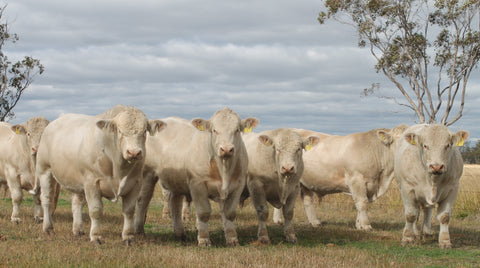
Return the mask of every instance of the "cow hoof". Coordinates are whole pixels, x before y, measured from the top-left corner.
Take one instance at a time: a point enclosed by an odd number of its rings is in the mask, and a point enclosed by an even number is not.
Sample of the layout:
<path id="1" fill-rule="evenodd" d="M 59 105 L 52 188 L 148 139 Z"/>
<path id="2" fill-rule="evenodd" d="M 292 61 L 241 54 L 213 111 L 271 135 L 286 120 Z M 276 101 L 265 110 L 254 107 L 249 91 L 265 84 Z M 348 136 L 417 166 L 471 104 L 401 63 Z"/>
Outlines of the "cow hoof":
<path id="1" fill-rule="evenodd" d="M 43 222 L 43 217 L 35 216 L 34 219 L 35 223 L 37 223 L 38 224 Z"/>
<path id="2" fill-rule="evenodd" d="M 415 243 L 414 239 L 409 238 L 407 239 L 403 239 L 401 243 L 402 247 L 403 246 L 413 245 Z"/>
<path id="3" fill-rule="evenodd" d="M 321 226 L 321 222 L 317 220 L 317 221 L 310 222 L 310 223 L 313 227 L 317 227 Z"/>
<path id="4" fill-rule="evenodd" d="M 211 245 L 211 241 L 209 239 L 201 238 L 198 241 L 198 246 L 201 247 L 210 247 Z"/>
<path id="5" fill-rule="evenodd" d="M 443 241 L 445 242 L 441 242 L 439 245 L 441 249 L 451 249 L 452 247 L 452 245 L 450 241 Z"/>
<path id="6" fill-rule="evenodd" d="M 134 242 L 134 239 L 127 239 L 122 241 L 125 246 L 132 246 Z"/>
<path id="7" fill-rule="evenodd" d="M 79 237 L 83 236 L 84 234 L 85 236 L 85 232 L 80 230 L 81 231 L 75 231 L 73 232 L 74 236 Z"/>
<path id="8" fill-rule="evenodd" d="M 104 243 L 102 239 L 100 238 L 95 238 L 97 239 L 92 239 L 90 242 L 94 245 L 100 245 Z"/>
<path id="9" fill-rule="evenodd" d="M 231 238 L 227 239 L 226 244 L 227 247 L 234 247 L 239 245 L 239 242 L 237 238 L 235 237 L 236 238 Z"/>
<path id="10" fill-rule="evenodd" d="M 365 225 L 367 226 L 362 226 L 361 229 L 363 229 L 365 231 L 371 231 L 374 229 L 370 226 L 372 225 Z"/>
<path id="11" fill-rule="evenodd" d="M 21 223 L 22 219 L 21 221 L 21 218 L 17 217 L 12 217 L 11 220 L 12 223 L 17 224 Z"/>
<path id="12" fill-rule="evenodd" d="M 270 240 L 268 236 L 262 236 L 257 239 L 261 242 L 259 243 L 266 244 L 270 244 Z"/>
<path id="13" fill-rule="evenodd" d="M 54 235 L 54 232 L 53 227 L 49 227 L 49 228 L 44 229 L 44 233 L 47 235 Z"/>
<path id="14" fill-rule="evenodd" d="M 292 243 L 293 244 L 297 243 L 297 239 L 295 235 L 287 235 L 286 240 L 288 243 Z"/>

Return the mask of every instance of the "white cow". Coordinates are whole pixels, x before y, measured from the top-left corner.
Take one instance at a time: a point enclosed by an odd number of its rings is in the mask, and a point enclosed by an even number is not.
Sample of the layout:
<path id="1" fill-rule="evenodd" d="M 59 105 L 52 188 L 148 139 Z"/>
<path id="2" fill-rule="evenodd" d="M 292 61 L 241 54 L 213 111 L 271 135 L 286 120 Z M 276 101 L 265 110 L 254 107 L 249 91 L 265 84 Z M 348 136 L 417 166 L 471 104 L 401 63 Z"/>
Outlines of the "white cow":
<path id="1" fill-rule="evenodd" d="M 404 204 L 406 224 L 403 233 L 402 245 L 414 243 L 415 237 L 420 234 L 416 224 L 419 216 L 420 207 L 423 211 L 424 215 L 422 230 L 424 234 L 431 234 L 431 217 L 434 207 L 438 203 L 437 218 L 440 223 L 439 244 L 440 248 L 451 248 L 451 242 L 448 227 L 452 209 L 459 187 L 459 180 L 463 171 L 463 161 L 458 146 L 462 146 L 469 135 L 467 131 L 450 132 L 445 125 L 430 125 L 423 124 L 412 126 L 406 130 L 397 147 L 395 154 L 395 174 L 400 187 L 402 199 Z"/>
<path id="2" fill-rule="evenodd" d="M 284 232 L 287 242 L 296 243 L 297 240 L 292 223 L 295 202 L 300 191 L 300 179 L 304 170 L 304 166 L 302 157 L 303 153 L 303 149 L 309 150 L 318 142 L 319 138 L 312 136 L 304 139 L 298 134 L 291 130 L 282 128 L 277 130 L 266 131 L 259 133 L 252 133 L 244 135 L 244 139 L 249 159 L 247 186 L 254 206 L 257 212 L 257 216 L 259 221 L 258 234 L 258 238 L 260 242 L 268 244 L 270 242 L 266 226 L 266 222 L 268 218 L 268 208 L 267 201 L 277 209 L 282 208 L 285 221 L 284 228 Z"/>
<path id="3" fill-rule="evenodd" d="M 23 194 L 22 190 L 32 191 L 35 187 L 35 159 L 38 146 L 44 129 L 48 125 L 49 121 L 43 117 L 33 117 L 23 124 L 19 125 L 11 125 L 7 123 L 0 123 L 0 149 L 3 153 L 0 156 L 0 184 L 6 184 L 10 190 L 13 205 L 13 209 L 11 217 L 11 221 L 17 223 L 21 222 L 20 213 L 20 205 L 23 198 Z M 35 221 L 40 221 L 42 212 L 38 195 L 34 195 L 34 201 L 35 205 L 34 214 Z"/>
<path id="4" fill-rule="evenodd" d="M 77 236 L 83 234 L 82 213 L 82 208 L 86 200 L 91 221 L 90 240 L 95 243 L 103 243 L 100 231 L 100 219 L 103 213 L 102 196 L 115 202 L 121 196 L 123 201 L 122 208 L 124 219 L 122 240 L 129 245 L 134 239 L 133 220 L 136 199 L 141 186 L 145 152 L 145 140 L 148 132 L 152 135 L 164 127 L 164 123 L 159 120 L 148 120 L 142 111 L 134 107 L 118 105 L 103 114 L 96 116 L 92 116 L 77 114 L 66 114 L 51 122 L 45 130 L 38 149 L 36 173 L 39 180 L 41 189 L 49 189 L 55 178 L 59 182 L 62 188 L 72 192 L 73 232 Z M 41 191 L 41 198 L 44 214 L 43 231 L 50 234 L 53 230 L 53 226 L 51 216 L 49 212 L 50 191 Z"/>
<path id="5" fill-rule="evenodd" d="M 396 143 L 407 126 L 402 124 L 390 130 L 382 128 L 360 133 L 356 133 L 344 136 L 337 136 L 305 130 L 296 130 L 303 138 L 313 135 L 320 138 L 319 144 L 310 151 L 304 153 L 303 158 L 305 167 L 301 181 L 301 196 L 309 222 L 314 226 L 318 226 L 320 222 L 317 217 L 314 205 L 314 192 L 321 199 L 324 195 L 343 192 L 347 194 L 351 194 L 357 210 L 356 229 L 372 230 L 367 214 L 368 204 L 384 194 L 388 189 L 394 176 L 393 169 L 393 162 Z"/>
<path id="6" fill-rule="evenodd" d="M 241 193 L 245 185 L 248 165 L 248 158 L 241 134 L 245 129 L 250 130 L 258 124 L 258 120 L 254 118 L 248 118 L 242 121 L 236 112 L 226 108 L 216 112 L 209 120 L 195 119 L 190 122 L 184 119 L 176 118 L 168 118 L 164 120 L 168 125 L 167 129 L 148 139 L 148 145 L 149 151 L 145 166 L 145 172 L 152 171 L 145 179 L 137 204 L 137 212 L 135 220 L 135 229 L 137 233 L 142 233 L 148 207 L 155 184 L 155 178 L 159 178 L 162 187 L 170 191 L 169 202 L 174 232 L 177 237 L 185 239 L 185 233 L 181 213 L 183 196 L 191 196 L 196 210 L 198 230 L 198 246 L 211 246 L 208 229 L 208 223 L 211 213 L 211 207 L 209 199 L 219 202 L 227 246 L 239 245 L 234 221 L 236 217 L 236 210 Z"/>

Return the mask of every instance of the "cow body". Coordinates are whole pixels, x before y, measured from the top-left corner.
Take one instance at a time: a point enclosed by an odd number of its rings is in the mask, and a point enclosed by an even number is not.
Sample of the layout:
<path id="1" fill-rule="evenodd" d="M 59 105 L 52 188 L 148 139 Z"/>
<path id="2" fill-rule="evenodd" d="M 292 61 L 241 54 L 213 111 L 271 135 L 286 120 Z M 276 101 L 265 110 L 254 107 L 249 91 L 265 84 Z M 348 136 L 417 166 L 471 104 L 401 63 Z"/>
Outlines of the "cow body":
<path id="1" fill-rule="evenodd" d="M 35 166 L 36 154 L 41 137 L 44 129 L 48 125 L 49 121 L 43 117 L 33 117 L 23 124 L 13 126 L 7 123 L 0 123 L 0 149 L 3 153 L 0 156 L 0 184 L 6 184 L 10 190 L 13 205 L 13 209 L 11 217 L 11 221 L 17 223 L 21 221 L 20 214 L 20 207 L 23 197 L 22 190 L 33 191 L 35 188 Z M 42 212 L 38 195 L 34 195 L 34 201 L 35 205 L 34 214 L 35 221 L 40 221 Z"/>
<path id="2" fill-rule="evenodd" d="M 155 181 L 159 179 L 162 187 L 169 191 L 169 203 L 174 232 L 177 237 L 185 238 L 185 233 L 181 213 L 183 196 L 191 197 L 196 209 L 198 229 L 198 246 L 207 246 L 211 244 L 209 237 L 208 226 L 211 210 L 209 199 L 219 202 L 220 206 L 227 245 L 238 245 L 238 240 L 234 220 L 236 216 L 236 210 L 242 190 L 245 185 L 248 162 L 245 146 L 241 137 L 241 133 L 245 128 L 249 129 L 257 125 L 259 120 L 252 118 L 241 120 L 237 114 L 231 110 L 226 108 L 216 112 L 210 120 L 195 119 L 190 122 L 184 119 L 176 118 L 164 119 L 168 126 L 165 130 L 155 136 L 149 137 L 147 145 L 153 154 L 148 153 L 145 168 L 145 178 L 137 205 L 137 213 L 135 221 L 135 231 L 142 234 L 147 208 L 152 196 Z"/>
<path id="3" fill-rule="evenodd" d="M 448 228 L 452 208 L 458 192 L 460 178 L 463 171 L 463 161 L 457 146 L 461 146 L 468 137 L 468 132 L 462 130 L 452 134 L 446 126 L 440 125 L 415 125 L 407 129 L 397 148 L 395 155 L 395 174 L 400 187 L 402 199 L 404 204 L 406 224 L 403 232 L 402 245 L 413 243 L 419 232 L 416 225 L 421 208 L 424 214 L 422 229 L 424 234 L 431 234 L 431 216 L 434 208 L 438 203 L 437 218 L 440 222 L 439 245 L 443 248 L 451 248 L 451 243 Z"/>
<path id="4" fill-rule="evenodd" d="M 135 206 L 135 201 L 141 185 L 145 150 L 146 132 L 153 134 L 165 125 L 160 120 L 149 121 L 141 111 L 133 107 L 119 105 L 99 116 L 92 116 L 77 114 L 66 114 L 51 122 L 45 130 L 38 150 L 36 174 L 40 181 L 40 189 L 49 189 L 54 180 L 58 181 L 63 188 L 73 193 L 72 201 L 73 223 L 73 234 L 78 235 L 83 234 L 82 214 L 81 210 L 86 201 L 88 205 L 91 222 L 90 240 L 95 243 L 102 243 L 100 232 L 100 219 L 103 213 L 102 196 L 115 202 L 121 196 L 122 200 L 122 208 L 124 219 L 122 238 L 124 242 L 129 243 L 133 240 L 133 217 Z M 44 215 L 43 231 L 49 233 L 54 229 L 49 211 L 51 191 L 42 191 L 41 198 Z"/>
<path id="5" fill-rule="evenodd" d="M 282 209 L 285 221 L 284 227 L 284 231 L 287 242 L 294 243 L 297 241 L 292 223 L 295 202 L 300 191 L 300 181 L 304 168 L 302 156 L 304 148 L 310 149 L 319 139 L 315 137 L 309 137 L 304 139 L 298 134 L 291 130 L 285 129 L 278 129 L 276 130 L 266 131 L 259 133 L 252 133 L 244 135 L 244 139 L 247 149 L 249 161 L 247 185 L 254 206 L 256 210 L 259 223 L 258 234 L 259 241 L 263 243 L 270 243 L 266 226 L 266 222 L 268 218 L 268 202 L 278 209 Z"/>
<path id="6" fill-rule="evenodd" d="M 376 129 L 365 132 L 352 134 L 344 136 L 337 136 L 302 130 L 296 130 L 301 136 L 314 135 L 320 138 L 319 144 L 310 151 L 306 152 L 303 157 L 305 167 L 301 181 L 301 195 L 309 222 L 314 226 L 318 226 L 320 223 L 316 215 L 314 205 L 314 192 L 321 199 L 324 195 L 343 192 L 352 195 L 357 210 L 356 229 L 372 230 L 367 213 L 368 203 L 375 200 L 387 191 L 394 176 L 393 169 L 394 150 L 397 141 L 402 133 L 408 126 L 401 125 L 391 130 L 387 129 Z"/>

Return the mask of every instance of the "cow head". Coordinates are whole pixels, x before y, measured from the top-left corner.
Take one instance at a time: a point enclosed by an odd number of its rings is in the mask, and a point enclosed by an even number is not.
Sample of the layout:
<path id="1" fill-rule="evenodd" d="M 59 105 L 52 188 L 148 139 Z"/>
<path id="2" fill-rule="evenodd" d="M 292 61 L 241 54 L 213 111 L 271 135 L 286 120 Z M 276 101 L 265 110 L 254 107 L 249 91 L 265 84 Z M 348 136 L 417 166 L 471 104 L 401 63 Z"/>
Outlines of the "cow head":
<path id="1" fill-rule="evenodd" d="M 250 132 L 260 122 L 255 118 L 249 118 L 241 120 L 237 113 L 227 108 L 225 108 L 216 112 L 210 120 L 198 119 L 192 120 L 192 125 L 201 131 L 207 131 L 211 133 L 211 139 L 215 156 L 221 159 L 229 159 L 235 155 L 237 147 L 244 143 L 241 136 L 241 132 Z"/>
<path id="2" fill-rule="evenodd" d="M 390 130 L 386 129 L 377 129 L 376 134 L 377 134 L 377 138 L 383 143 L 388 146 L 389 146 L 396 143 L 395 142 L 399 140 L 403 133 L 408 127 L 407 125 L 403 124 L 397 126 Z M 394 149 L 393 145 L 392 148 Z"/>
<path id="3" fill-rule="evenodd" d="M 31 152 L 32 156 L 36 156 L 39 144 L 44 130 L 49 123 L 49 120 L 41 116 L 37 116 L 39 117 L 35 117 L 31 118 L 24 124 L 27 137 L 28 144 L 31 150 Z"/>
<path id="4" fill-rule="evenodd" d="M 404 136 L 408 143 L 419 148 L 422 162 L 428 172 L 433 175 L 440 175 L 447 172 L 449 160 L 453 154 L 452 151 L 453 147 L 458 146 L 463 146 L 464 141 L 468 138 L 469 134 L 467 131 L 459 131 L 455 133 L 450 132 L 446 126 L 442 125 L 426 125 L 419 131 L 406 133 Z"/>
<path id="5" fill-rule="evenodd" d="M 291 130 L 282 128 L 268 133 L 270 135 L 260 135 L 258 138 L 260 142 L 266 146 L 272 146 L 276 165 L 275 169 L 278 175 L 278 183 L 280 187 L 280 191 L 279 195 L 281 204 L 285 205 L 289 192 L 297 187 L 300 179 L 303 173 L 304 166 L 303 161 L 303 150 L 309 150 L 318 143 L 319 139 L 320 138 L 312 136 L 304 139 L 298 134 Z"/>
<path id="6" fill-rule="evenodd" d="M 145 144 L 147 132 L 153 135 L 158 131 L 162 130 L 166 125 L 162 120 L 148 120 L 144 113 L 140 110 L 134 107 L 125 107 L 125 109 L 121 111 L 111 119 L 102 119 L 97 121 L 96 126 L 111 135 L 113 135 L 116 145 L 115 147 L 121 152 L 122 158 L 130 163 L 141 160 L 145 157 Z"/>

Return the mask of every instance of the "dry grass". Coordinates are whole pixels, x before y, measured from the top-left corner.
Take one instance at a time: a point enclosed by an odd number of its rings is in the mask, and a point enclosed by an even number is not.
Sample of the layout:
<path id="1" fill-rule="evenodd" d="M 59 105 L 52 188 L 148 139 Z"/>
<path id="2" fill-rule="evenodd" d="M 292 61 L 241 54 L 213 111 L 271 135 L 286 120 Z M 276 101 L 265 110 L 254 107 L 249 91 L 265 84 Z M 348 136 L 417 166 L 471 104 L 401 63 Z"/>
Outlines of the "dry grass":
<path id="1" fill-rule="evenodd" d="M 283 232 L 281 227 L 270 223 L 268 229 L 272 243 L 268 247 L 255 244 L 257 228 L 256 216 L 250 203 L 238 211 L 237 219 L 240 247 L 226 249 L 217 205 L 213 205 L 214 212 L 210 221 L 211 238 L 214 245 L 210 248 L 197 248 L 196 243 L 196 234 L 193 220 L 187 223 L 187 241 L 181 242 L 174 238 L 169 220 L 161 218 L 162 201 L 161 192 L 157 191 L 150 208 L 146 228 L 147 236 L 139 237 L 133 246 L 127 247 L 121 243 L 122 218 L 120 210 L 121 205 L 105 201 L 104 221 L 102 227 L 105 243 L 99 246 L 90 245 L 88 236 L 78 238 L 73 236 L 71 232 L 72 218 L 70 208 L 70 194 L 63 192 L 54 220 L 55 236 L 47 236 L 41 232 L 41 225 L 34 223 L 32 217 L 33 203 L 28 195 L 22 206 L 23 222 L 16 226 L 10 222 L 11 202 L 9 198 L 0 199 L 0 267 L 62 266 L 139 267 L 189 267 L 193 266 L 214 267 L 220 266 L 239 267 L 334 267 L 342 266 L 379 267 L 436 266 L 467 267 L 477 266 L 480 258 L 480 185 L 478 181 L 480 173 L 480 166 L 466 165 L 461 182 L 461 189 L 454 207 L 454 214 L 450 229 L 454 248 L 450 250 L 442 250 L 437 247 L 438 223 L 435 219 L 432 225 L 437 235 L 425 239 L 414 246 L 405 247 L 399 246 L 404 222 L 403 217 L 403 206 L 395 182 L 388 193 L 370 206 L 369 215 L 375 230 L 371 232 L 358 231 L 354 229 L 356 213 L 351 197 L 341 194 L 327 196 L 317 208 L 317 213 L 324 223 L 321 227 L 316 228 L 309 226 L 301 202 L 297 203 L 295 226 L 299 242 L 295 246 L 283 242 Z M 84 210 L 85 228 L 89 227 L 88 212 Z"/>

